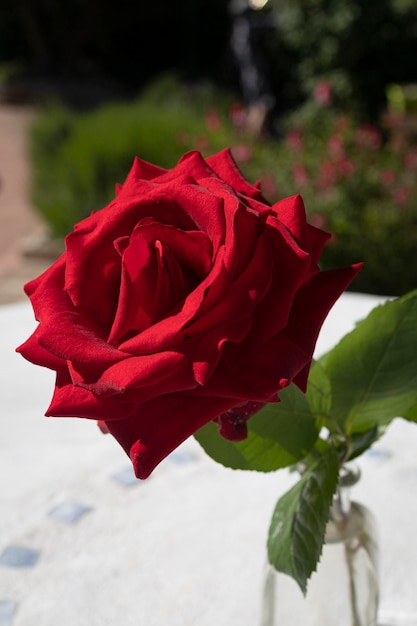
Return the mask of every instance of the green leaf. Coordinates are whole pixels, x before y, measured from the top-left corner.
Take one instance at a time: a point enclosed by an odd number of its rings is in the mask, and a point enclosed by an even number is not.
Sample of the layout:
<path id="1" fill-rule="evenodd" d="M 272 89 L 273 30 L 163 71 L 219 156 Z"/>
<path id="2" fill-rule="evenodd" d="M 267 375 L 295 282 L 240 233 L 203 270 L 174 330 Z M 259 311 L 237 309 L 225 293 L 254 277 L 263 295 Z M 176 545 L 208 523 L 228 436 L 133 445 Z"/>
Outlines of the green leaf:
<path id="1" fill-rule="evenodd" d="M 349 461 L 359 456 L 373 444 L 377 440 L 382 436 L 386 429 L 385 427 L 374 426 L 373 428 L 363 433 L 358 433 L 353 435 L 351 439 L 351 451 L 349 457 Z"/>
<path id="2" fill-rule="evenodd" d="M 306 593 L 308 579 L 315 570 L 320 557 L 325 536 L 325 531 L 333 496 L 337 486 L 338 478 L 338 461 L 336 451 L 331 447 L 301 478 L 299 482 L 279 499 L 276 506 L 272 518 L 268 538 L 268 559 L 277 571 L 287 574 L 297 582 L 304 594 Z"/>
<path id="3" fill-rule="evenodd" d="M 330 379 L 332 391 L 331 417 L 348 433 L 367 431 L 378 425 L 388 424 L 394 417 L 405 416 L 417 402 L 417 290 L 401 298 L 387 303 L 374 309 L 352 332 L 344 337 L 338 345 L 326 355 L 324 367 Z"/>
<path id="4" fill-rule="evenodd" d="M 234 469 L 265 471 L 263 472 L 273 471 L 286 466 L 291 465 L 294 461 L 293 457 L 288 453 L 278 444 L 269 439 L 260 437 L 249 431 L 247 439 L 240 442 L 232 442 L 225 439 L 220 436 L 216 425 L 212 421 L 194 434 L 195 438 L 210 457 L 227 467 Z"/>
<path id="5" fill-rule="evenodd" d="M 417 422 L 417 403 L 416 403 L 408 409 L 409 410 L 405 412 L 403 417 L 408 420 L 411 421 Z"/>
<path id="6" fill-rule="evenodd" d="M 331 405 L 331 385 L 330 380 L 321 361 L 313 361 L 309 376 L 306 397 L 312 414 L 319 418 L 327 419 L 330 413 Z"/>
<path id="7" fill-rule="evenodd" d="M 265 471 L 274 471 L 280 468 L 289 466 L 301 459 L 311 450 L 318 436 L 318 431 L 315 416 L 311 411 L 305 395 L 294 384 L 280 392 L 280 403 L 269 403 L 255 415 L 248 420 L 248 438 L 240 442 L 232 442 L 224 440 L 218 433 L 216 425 L 211 422 L 198 431 L 194 436 L 206 452 L 210 456 L 216 461 L 230 468 L 237 469 Z"/>

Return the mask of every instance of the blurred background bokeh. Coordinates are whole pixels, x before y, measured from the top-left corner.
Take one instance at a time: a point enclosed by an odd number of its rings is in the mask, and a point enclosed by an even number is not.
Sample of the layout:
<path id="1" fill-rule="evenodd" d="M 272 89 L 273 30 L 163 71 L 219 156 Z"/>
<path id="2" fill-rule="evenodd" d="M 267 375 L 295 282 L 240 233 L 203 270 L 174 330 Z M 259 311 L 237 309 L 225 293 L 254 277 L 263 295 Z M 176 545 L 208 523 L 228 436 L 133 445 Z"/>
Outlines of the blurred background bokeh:
<path id="1" fill-rule="evenodd" d="M 396 296 L 417 287 L 417 5 L 415 0 L 192 0 L 131 3 L 126 0 L 3 0 L 0 6 L 0 100 L 3 106 L 30 107 L 34 114 L 29 130 L 32 207 L 44 217 L 51 238 L 62 239 L 76 221 L 107 204 L 113 197 L 115 183 L 124 180 L 135 155 L 165 167 L 172 167 L 184 151 L 198 149 L 206 156 L 229 145 L 241 169 L 252 182 L 260 180 L 265 197 L 271 202 L 301 192 L 312 223 L 333 233 L 322 262 L 324 268 L 363 260 L 366 266 L 351 287 L 357 291 Z"/>

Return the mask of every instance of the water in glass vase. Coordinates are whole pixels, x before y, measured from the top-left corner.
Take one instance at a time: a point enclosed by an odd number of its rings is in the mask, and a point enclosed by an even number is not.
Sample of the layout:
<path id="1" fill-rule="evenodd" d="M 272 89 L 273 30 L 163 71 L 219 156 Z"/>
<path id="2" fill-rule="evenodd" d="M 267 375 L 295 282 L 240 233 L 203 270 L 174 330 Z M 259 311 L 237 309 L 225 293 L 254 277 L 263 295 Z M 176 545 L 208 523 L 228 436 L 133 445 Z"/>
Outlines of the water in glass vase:
<path id="1" fill-rule="evenodd" d="M 265 578 L 261 626 L 376 626 L 378 601 L 377 550 L 374 519 L 368 509 L 360 504 L 350 501 L 350 488 L 359 478 L 359 469 L 343 467 L 341 473 L 339 485 L 331 510 L 330 518 L 326 530 L 325 544 L 318 568 L 309 581 L 306 598 L 291 577 L 277 573 L 272 566 L 268 566 Z"/>

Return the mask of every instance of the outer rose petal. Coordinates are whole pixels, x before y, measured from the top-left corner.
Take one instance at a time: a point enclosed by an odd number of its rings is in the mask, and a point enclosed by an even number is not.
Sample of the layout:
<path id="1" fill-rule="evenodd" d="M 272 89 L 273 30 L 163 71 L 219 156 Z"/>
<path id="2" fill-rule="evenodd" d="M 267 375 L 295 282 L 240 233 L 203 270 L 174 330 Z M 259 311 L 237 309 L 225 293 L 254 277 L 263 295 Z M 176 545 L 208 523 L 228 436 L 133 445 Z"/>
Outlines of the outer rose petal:
<path id="1" fill-rule="evenodd" d="M 230 149 L 226 149 L 218 153 L 207 158 L 206 161 L 217 175 L 222 179 L 226 181 L 230 187 L 247 197 L 265 202 L 259 189 L 248 182 L 242 175 L 231 153 Z"/>
<path id="2" fill-rule="evenodd" d="M 162 386 L 165 392 L 193 389 L 196 385 L 190 360 L 187 356 L 178 352 L 165 352 L 130 358 L 109 367 L 102 373 L 93 368 L 77 364 L 76 366 L 70 365 L 69 369 L 73 383 L 94 393 L 98 397 L 102 398 L 116 395 L 122 399 L 126 394 L 128 398 L 135 398 L 135 402 L 143 402 L 160 395 Z"/>
<path id="3" fill-rule="evenodd" d="M 330 238 L 330 234 L 318 229 L 307 223 L 305 210 L 303 201 L 300 195 L 296 195 L 282 200 L 278 202 L 272 207 L 276 214 L 279 220 L 285 224 L 301 248 L 307 251 L 311 254 L 312 260 L 317 263 L 324 247 L 326 243 Z"/>
<path id="4" fill-rule="evenodd" d="M 120 421 L 106 421 L 106 426 L 131 458 L 136 476 L 142 479 L 147 478 L 156 466 L 171 452 L 201 427 L 213 419 L 213 416 L 221 414 L 236 405 L 236 399 L 209 397 L 202 402 L 200 398 L 185 394 L 167 394 L 142 405 L 134 416 Z"/>
<path id="5" fill-rule="evenodd" d="M 135 413 L 136 407 L 136 403 L 128 400 L 124 401 L 123 396 L 117 396 L 101 398 L 87 389 L 74 385 L 68 373 L 58 373 L 53 398 L 45 416 L 64 417 L 77 417 L 88 418 L 97 420 L 116 419 L 124 419 Z"/>
<path id="6" fill-rule="evenodd" d="M 303 250 L 308 250 L 310 246 L 308 231 L 308 227 L 304 205 L 302 198 L 298 195 L 286 198 L 278 202 L 272 207 L 279 220 L 287 227 L 296 241 Z"/>
<path id="7" fill-rule="evenodd" d="M 90 312 L 80 308 L 75 310 L 64 288 L 64 268 L 62 263 L 56 263 L 50 269 L 32 292 L 31 300 L 37 313 L 40 324 L 36 332 L 39 343 L 45 349 L 61 359 L 85 362 L 91 362 L 106 366 L 127 358 L 128 355 L 122 353 L 106 342 L 102 336 L 102 329 Z"/>
<path id="8" fill-rule="evenodd" d="M 38 328 L 34 332 L 21 346 L 17 348 L 17 352 L 21 353 L 27 360 L 35 364 L 57 371 L 65 371 L 67 368 L 66 360 L 54 355 L 40 345 L 38 339 Z"/>
<path id="9" fill-rule="evenodd" d="M 329 270 L 318 274 L 302 289 L 297 293 L 286 330 L 288 336 L 301 345 L 307 353 L 313 354 L 319 332 L 324 321 L 333 305 L 363 266 L 362 262 L 348 267 Z M 301 390 L 305 392 L 307 385 L 307 379 L 311 363 L 311 359 L 309 364 L 294 377 L 294 381 Z"/>
<path id="10" fill-rule="evenodd" d="M 127 193 L 131 190 L 135 194 L 137 183 L 143 180 L 149 181 L 164 175 L 167 171 L 166 169 L 156 166 L 135 156 L 132 167 L 121 190 Z"/>

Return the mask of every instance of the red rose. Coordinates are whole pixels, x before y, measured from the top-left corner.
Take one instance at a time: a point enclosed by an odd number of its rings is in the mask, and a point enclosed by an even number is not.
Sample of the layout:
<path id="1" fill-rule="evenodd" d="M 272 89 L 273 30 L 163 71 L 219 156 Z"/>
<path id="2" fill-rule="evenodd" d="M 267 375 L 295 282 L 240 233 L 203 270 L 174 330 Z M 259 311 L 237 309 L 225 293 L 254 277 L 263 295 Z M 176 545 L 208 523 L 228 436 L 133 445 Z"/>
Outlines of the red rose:
<path id="1" fill-rule="evenodd" d="M 241 175 L 227 150 L 204 160 L 198 152 L 186 154 L 174 169 L 168 171 L 137 159 L 116 198 L 108 206 L 79 223 L 66 239 L 66 253 L 43 274 L 25 286 L 39 324 L 32 336 L 18 349 L 26 359 L 57 371 L 55 393 L 46 415 L 94 418 L 115 437 L 131 457 L 137 476 L 144 479 L 169 452 L 206 423 L 215 418 L 223 435 L 232 438 L 245 437 L 245 420 L 263 404 L 277 399 L 277 392 L 292 381 L 304 390 L 318 332 L 329 309 L 359 269 L 359 265 L 320 273 L 317 262 L 329 235 L 307 224 L 301 197 L 288 198 L 270 207 L 264 200 L 258 188 L 249 184 Z"/>

